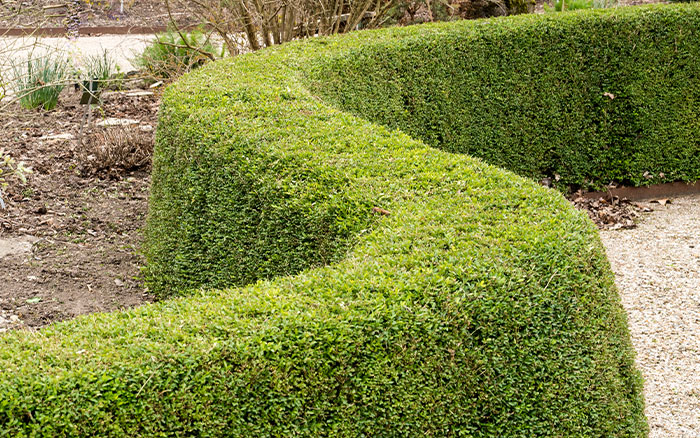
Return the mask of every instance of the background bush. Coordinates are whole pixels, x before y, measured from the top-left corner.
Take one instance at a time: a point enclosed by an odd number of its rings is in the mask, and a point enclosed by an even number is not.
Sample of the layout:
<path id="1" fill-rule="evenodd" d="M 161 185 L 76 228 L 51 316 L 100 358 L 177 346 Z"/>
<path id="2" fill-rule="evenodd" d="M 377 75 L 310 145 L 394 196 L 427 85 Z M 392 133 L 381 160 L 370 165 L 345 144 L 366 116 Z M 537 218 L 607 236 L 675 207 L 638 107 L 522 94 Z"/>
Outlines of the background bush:
<path id="1" fill-rule="evenodd" d="M 492 146 L 488 158 L 526 174 L 540 168 L 535 158 L 557 153 L 562 179 L 573 181 L 582 160 L 564 156 L 573 126 L 594 117 L 617 122 L 603 132 L 623 138 L 649 108 L 605 107 L 621 98 L 586 102 L 576 89 L 562 90 L 536 80 L 549 49 L 563 87 L 587 72 L 585 52 L 566 51 L 569 36 L 587 28 L 620 38 L 603 43 L 588 38 L 587 50 L 598 50 L 609 71 L 603 92 L 628 89 L 627 55 L 640 45 L 653 44 L 666 57 L 668 43 L 680 52 L 666 75 L 687 79 L 688 96 L 697 59 L 683 38 L 695 39 L 700 17 L 698 6 L 660 6 L 395 29 L 295 43 L 205 66 L 167 89 L 160 115 L 147 239 L 149 285 L 161 296 L 190 295 L 123 312 L 90 315 L 34 333 L 18 332 L 0 338 L 0 430 L 16 436 L 299 436 L 646 437 L 641 382 L 613 278 L 593 224 L 558 193 L 476 158 L 435 149 L 393 127 L 399 127 L 445 149 L 462 151 L 468 145 Z M 677 128 L 659 115 L 650 136 L 682 138 L 693 126 L 676 108 Z M 483 113 L 483 133 L 471 125 L 455 128 L 466 112 L 490 107 L 469 100 L 488 100 L 501 115 Z M 530 40 L 539 41 L 542 33 L 553 43 L 532 54 L 533 68 L 521 71 L 509 69 L 508 59 L 521 66 Z M 525 119 L 525 113 L 539 123 L 546 115 L 551 142 L 534 142 L 534 126 L 510 124 Z M 455 87 L 471 76 L 490 81 L 490 87 Z M 454 68 L 452 77 L 434 58 L 456 67 L 475 65 L 473 70 Z M 655 63 L 639 58 L 640 75 L 647 75 Z M 488 43 L 504 49 L 496 56 L 482 48 Z M 687 158 L 694 156 L 697 144 L 685 142 Z M 508 142 L 502 130 L 527 139 Z M 208 287 L 234 284 L 240 286 L 214 291 Z M 682 108 L 697 110 L 695 99 Z M 664 104 L 667 91 L 655 90 Z"/>
<path id="2" fill-rule="evenodd" d="M 223 50 L 217 47 L 211 42 L 210 37 L 200 31 L 184 32 L 169 31 L 158 35 L 154 41 L 144 49 L 142 53 L 138 55 L 134 61 L 136 66 L 154 79 L 169 79 L 176 78 L 202 65 L 207 62 L 223 56 Z"/>
<path id="3" fill-rule="evenodd" d="M 652 9 L 626 8 L 613 14 L 602 11 L 567 16 L 510 18 L 489 22 L 455 24 L 461 31 L 446 32 L 442 27 L 396 39 L 378 37 L 373 43 L 334 52 L 332 61 L 320 61 L 310 78 L 319 82 L 318 91 L 337 105 L 363 117 L 400 129 L 438 148 L 472 155 L 535 179 L 560 176 L 559 185 L 599 189 L 612 181 L 631 185 L 700 180 L 699 104 L 700 34 L 695 7 L 680 13 L 672 9 Z"/>

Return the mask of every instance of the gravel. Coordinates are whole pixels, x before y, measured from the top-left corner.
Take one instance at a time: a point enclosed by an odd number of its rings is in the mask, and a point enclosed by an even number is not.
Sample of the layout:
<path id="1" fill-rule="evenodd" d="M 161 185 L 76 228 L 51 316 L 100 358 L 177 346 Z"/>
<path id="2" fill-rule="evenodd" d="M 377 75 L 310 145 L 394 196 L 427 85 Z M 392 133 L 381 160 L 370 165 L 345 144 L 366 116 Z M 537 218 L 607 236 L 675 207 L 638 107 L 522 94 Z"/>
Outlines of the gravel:
<path id="1" fill-rule="evenodd" d="M 123 73 L 134 69 L 133 60 L 137 54 L 141 53 L 151 40 L 156 38 L 152 35 L 120 35 L 84 36 L 74 40 L 69 40 L 64 37 L 4 37 L 0 36 L 0 67 L 10 73 L 12 64 L 26 57 L 31 52 L 35 55 L 49 53 L 56 53 L 71 59 L 78 67 L 87 60 L 89 56 L 100 56 L 106 51 L 108 55 L 120 68 Z"/>
<path id="2" fill-rule="evenodd" d="M 632 340 L 637 353 L 637 363 L 645 379 L 646 414 L 649 421 L 650 438 L 700 438 L 700 195 L 673 198 L 670 204 L 650 204 L 655 211 L 645 215 L 637 228 L 628 230 L 600 231 L 615 276 L 622 301 L 627 312 Z"/>

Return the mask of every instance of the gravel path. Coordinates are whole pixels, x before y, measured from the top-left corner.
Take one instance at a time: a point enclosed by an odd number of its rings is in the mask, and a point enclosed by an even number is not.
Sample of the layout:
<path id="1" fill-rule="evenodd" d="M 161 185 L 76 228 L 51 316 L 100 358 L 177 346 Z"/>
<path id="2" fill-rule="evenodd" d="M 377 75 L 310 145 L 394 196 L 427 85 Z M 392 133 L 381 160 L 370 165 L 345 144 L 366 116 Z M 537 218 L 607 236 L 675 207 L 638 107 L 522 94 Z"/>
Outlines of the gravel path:
<path id="1" fill-rule="evenodd" d="M 142 51 L 154 37 L 153 35 L 108 35 L 104 36 L 84 36 L 72 41 L 65 38 L 44 37 L 40 38 L 28 37 L 0 37 L 0 68 L 11 72 L 12 61 L 18 62 L 26 57 L 30 52 L 36 55 L 41 55 L 47 52 L 57 52 L 65 58 L 69 58 L 75 63 L 79 65 L 89 56 L 101 56 L 105 50 L 111 59 L 125 72 L 134 69 L 133 58 Z"/>
<path id="2" fill-rule="evenodd" d="M 700 438 L 700 195 L 672 199 L 668 205 L 650 204 L 655 211 L 646 215 L 637 228 L 628 230 L 604 231 L 600 233 L 616 278 L 623 305 L 627 311 L 632 340 L 637 352 L 637 361 L 645 380 L 646 413 L 650 428 L 650 438 Z"/>

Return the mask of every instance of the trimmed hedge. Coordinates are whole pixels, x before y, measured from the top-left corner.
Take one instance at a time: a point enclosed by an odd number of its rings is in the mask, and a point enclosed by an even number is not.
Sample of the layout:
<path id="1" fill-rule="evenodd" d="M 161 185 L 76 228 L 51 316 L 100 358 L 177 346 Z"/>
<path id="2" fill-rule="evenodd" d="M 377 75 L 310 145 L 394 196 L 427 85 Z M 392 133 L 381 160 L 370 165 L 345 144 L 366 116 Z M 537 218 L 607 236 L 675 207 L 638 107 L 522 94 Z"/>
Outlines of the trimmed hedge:
<path id="1" fill-rule="evenodd" d="M 0 338 L 0 436 L 451 436 L 492 437 L 573 436 L 645 437 L 641 377 L 635 368 L 625 318 L 595 226 L 556 192 L 473 157 L 436 150 L 425 143 L 465 152 L 473 127 L 455 128 L 467 117 L 454 111 L 477 88 L 454 88 L 451 82 L 475 77 L 459 69 L 448 75 L 447 65 L 464 66 L 468 61 L 443 57 L 488 59 L 486 41 L 501 41 L 516 62 L 539 34 L 562 38 L 590 28 L 629 42 L 623 58 L 641 46 L 672 44 L 679 62 L 664 71 L 668 76 L 688 79 L 684 108 L 697 110 L 692 74 L 698 67 L 688 37 L 698 44 L 699 6 L 660 6 L 542 17 L 523 17 L 384 30 L 295 43 L 203 67 L 168 89 L 163 103 L 156 150 L 148 234 L 149 284 L 159 295 L 190 295 L 122 312 L 89 315 L 35 332 L 15 332 Z M 499 144 L 522 145 L 504 133 L 535 139 L 531 125 L 523 125 L 521 135 L 511 126 L 529 112 L 541 126 L 540 108 L 554 109 L 551 84 L 524 81 L 542 88 L 542 107 L 520 97 L 509 104 L 496 98 L 505 86 L 517 91 L 525 73 L 503 77 L 498 69 L 514 74 L 504 61 L 490 69 L 493 107 L 508 110 L 501 119 L 483 117 L 482 134 L 473 141 L 486 151 L 486 135 L 493 135 L 491 161 L 527 175 L 535 176 L 535 140 L 521 156 Z M 560 151 L 559 175 L 569 183 L 582 171 L 579 158 L 565 160 L 574 130 L 559 120 L 539 135 L 552 138 L 548 151 Z M 697 145 L 681 139 L 692 127 L 688 119 L 679 120 L 677 131 L 660 114 L 649 137 L 677 139 L 687 157 L 697 157 Z M 605 107 L 608 136 L 637 131 L 633 116 L 653 110 L 626 103 L 631 112 Z M 572 124 L 585 125 L 577 104 L 596 108 L 603 103 L 587 102 L 576 89 L 556 96 L 577 98 L 557 106 Z M 565 51 L 570 76 L 583 70 L 584 52 L 619 42 L 587 38 L 591 45 L 580 52 Z M 608 61 L 611 92 L 627 89 L 628 72 L 612 56 Z M 402 93 L 406 118 L 391 92 L 398 84 L 418 93 Z M 427 77 L 425 73 L 436 58 L 446 67 Z M 682 163 L 671 160 L 666 172 L 684 172 Z M 676 90 L 656 89 L 661 103 Z M 364 76 L 370 64 L 376 74 L 371 84 Z M 583 138 L 599 139 L 597 132 L 581 130 Z M 376 103 L 387 98 L 386 114 Z M 545 66 L 533 52 L 533 66 Z M 657 61 L 639 59 L 640 68 Z M 454 98 L 437 99 L 438 91 Z M 433 125 L 420 129 L 420 119 Z"/>
<path id="2" fill-rule="evenodd" d="M 384 38 L 374 43 L 348 47 L 316 61 L 310 75 L 316 89 L 325 99 L 360 116 L 403 131 L 441 149 L 472 155 L 531 178 L 558 177 L 559 185 L 599 189 L 611 182 L 639 185 L 678 181 L 694 182 L 700 178 L 700 80 L 700 30 L 696 9 L 679 10 L 634 9 L 617 12 L 597 11 L 581 14 L 566 14 L 549 17 L 530 17 L 459 24 L 460 32 L 436 26 L 430 32 L 410 33 L 400 39 Z"/>

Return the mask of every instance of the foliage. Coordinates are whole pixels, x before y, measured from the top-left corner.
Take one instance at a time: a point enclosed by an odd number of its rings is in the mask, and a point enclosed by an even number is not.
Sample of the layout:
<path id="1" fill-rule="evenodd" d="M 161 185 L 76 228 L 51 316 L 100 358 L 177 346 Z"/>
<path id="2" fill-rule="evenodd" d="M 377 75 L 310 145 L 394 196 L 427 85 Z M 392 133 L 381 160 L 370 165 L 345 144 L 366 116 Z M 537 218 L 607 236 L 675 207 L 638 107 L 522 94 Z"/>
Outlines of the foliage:
<path id="1" fill-rule="evenodd" d="M 223 56 L 222 50 L 217 48 L 205 34 L 200 31 L 194 31 L 186 33 L 170 31 L 157 35 L 154 41 L 135 59 L 135 64 L 155 79 L 173 79 L 204 64 L 208 61 Z"/>
<path id="2" fill-rule="evenodd" d="M 544 4 L 545 11 L 550 12 L 560 12 L 563 10 L 570 11 L 584 9 L 589 9 L 593 8 L 593 0 L 554 0 L 552 6 Z"/>
<path id="3" fill-rule="evenodd" d="M 357 55 L 383 47 L 386 57 L 409 42 L 417 50 L 474 33 L 480 24 L 457 24 L 370 33 L 342 39 L 316 39 L 223 62 L 197 71 L 167 91 L 161 114 L 148 235 L 151 285 L 163 296 L 175 292 L 173 288 L 250 283 L 260 278 L 299 273 L 219 292 L 209 292 L 120 313 L 92 316 L 50 328 L 38 339 L 22 333 L 3 338 L 0 352 L 0 416 L 7 431 L 31 430 L 36 435 L 101 435 L 385 436 L 469 434 L 473 436 L 641 436 L 644 432 L 640 382 L 612 278 L 593 225 L 555 192 L 469 157 L 435 150 L 418 141 L 333 108 L 311 95 L 304 84 L 314 79 L 315 89 L 333 88 L 336 72 L 320 84 L 317 74 L 335 72 L 336 57 Z M 541 19 L 500 21 L 488 27 L 495 34 L 517 36 L 533 24 L 549 23 Z M 345 85 L 363 93 L 365 83 L 348 81 Z M 377 84 L 393 77 L 378 69 Z"/>
<path id="4" fill-rule="evenodd" d="M 68 75 L 68 62 L 62 58 L 49 53 L 41 56 L 28 56 L 25 62 L 13 65 L 15 87 L 22 107 L 29 109 L 33 109 L 41 107 L 46 110 L 52 110 L 57 104 L 59 95 L 65 86 Z"/>
<path id="5" fill-rule="evenodd" d="M 119 72 L 119 68 L 114 59 L 110 57 L 106 49 L 100 54 L 89 55 L 85 60 L 85 65 L 84 80 L 97 80 L 99 85 L 102 87 L 106 86 L 110 80 Z"/>
<path id="6" fill-rule="evenodd" d="M 327 99 L 353 113 L 403 131 L 448 151 L 469 154 L 533 179 L 552 178 L 563 189 L 580 187 L 601 189 L 612 181 L 632 186 L 677 181 L 694 181 L 700 178 L 700 149 L 697 144 L 699 88 L 693 86 L 700 74 L 700 35 L 695 13 L 697 6 L 690 5 L 687 10 L 636 7 L 539 16 L 511 17 L 491 21 L 488 25 L 458 24 L 466 31 L 446 34 L 437 29 L 427 35 L 425 45 L 415 37 L 394 41 L 382 40 L 341 52 L 312 71 L 312 79 L 325 86 L 319 90 Z M 671 26 L 666 19 L 679 17 Z"/>
<path id="7" fill-rule="evenodd" d="M 149 285 L 162 296 L 189 295 L 119 313 L 93 315 L 49 327 L 40 333 L 18 332 L 0 338 L 0 426 L 9 436 L 302 436 L 645 437 L 641 381 L 610 269 L 593 224 L 557 193 L 476 158 L 435 149 L 403 132 L 409 132 L 445 149 L 464 150 L 468 135 L 479 146 L 490 136 L 488 160 L 519 171 L 535 162 L 530 156 L 541 146 L 531 128 L 550 140 L 536 158 L 566 152 L 580 117 L 614 117 L 599 128 L 614 137 L 637 127 L 635 116 L 650 109 L 604 106 L 639 97 L 632 92 L 597 101 L 598 92 L 636 90 L 627 62 L 632 56 L 653 85 L 672 87 L 645 70 L 655 68 L 648 46 L 653 46 L 665 73 L 675 80 L 696 73 L 700 9 L 696 6 L 661 6 L 432 25 L 313 39 L 204 66 L 167 89 L 160 115 L 147 236 Z M 676 106 L 661 107 L 679 122 L 674 132 L 659 114 L 644 135 L 681 137 L 688 125 Z M 453 128 L 465 113 L 489 108 L 487 101 L 499 115 L 482 114 L 481 130 Z M 697 112 L 692 81 L 678 81 L 685 86 L 687 112 Z M 666 105 L 665 88 L 655 88 L 643 95 Z M 588 62 L 588 50 L 598 56 L 609 77 Z M 579 101 L 580 86 L 589 86 L 591 101 Z M 526 137 L 521 146 L 506 138 L 516 133 Z M 697 145 L 682 142 L 688 159 Z M 559 83 L 544 65 L 546 59 L 558 73 Z M 531 91 L 541 106 L 526 105 Z M 534 125 L 521 124 L 525 112 Z M 601 91 L 592 79 L 605 80 Z"/>
<path id="8" fill-rule="evenodd" d="M 545 3 L 544 6 L 545 11 L 550 12 L 560 12 L 564 10 L 569 11 L 584 9 L 596 9 L 613 7 L 617 6 L 617 0 L 554 0 L 551 6 Z"/>

